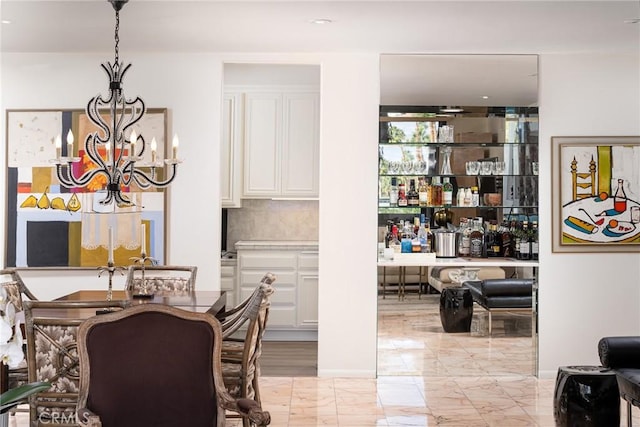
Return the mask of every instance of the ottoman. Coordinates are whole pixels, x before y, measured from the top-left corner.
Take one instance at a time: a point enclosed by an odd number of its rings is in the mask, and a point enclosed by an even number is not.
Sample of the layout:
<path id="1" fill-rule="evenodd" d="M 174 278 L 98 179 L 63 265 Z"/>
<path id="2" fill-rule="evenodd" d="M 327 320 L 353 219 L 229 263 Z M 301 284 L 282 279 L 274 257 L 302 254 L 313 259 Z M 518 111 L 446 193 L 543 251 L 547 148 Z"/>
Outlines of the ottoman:
<path id="1" fill-rule="evenodd" d="M 615 373 L 611 370 L 598 366 L 567 366 L 558 368 L 554 396 L 554 415 L 556 426 L 577 427 L 596 426 L 620 426 L 620 404 L 618 387 Z"/>
<path id="2" fill-rule="evenodd" d="M 445 332 L 470 332 L 470 328 L 473 314 L 473 299 L 469 289 L 461 287 L 447 287 L 442 290 L 440 298 L 440 307 L 439 307 L 441 322 Z"/>

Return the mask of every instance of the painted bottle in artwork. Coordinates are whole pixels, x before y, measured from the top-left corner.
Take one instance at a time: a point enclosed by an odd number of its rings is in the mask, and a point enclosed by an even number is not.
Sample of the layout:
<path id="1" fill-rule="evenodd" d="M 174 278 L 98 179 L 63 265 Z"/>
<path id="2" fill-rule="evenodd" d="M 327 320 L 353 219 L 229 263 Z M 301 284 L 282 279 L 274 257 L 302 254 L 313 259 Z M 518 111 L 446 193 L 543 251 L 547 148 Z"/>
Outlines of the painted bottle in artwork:
<path id="1" fill-rule="evenodd" d="M 618 178 L 618 185 L 616 190 L 614 194 L 614 210 L 621 213 L 627 210 L 627 198 L 623 186 L 623 180 Z"/>

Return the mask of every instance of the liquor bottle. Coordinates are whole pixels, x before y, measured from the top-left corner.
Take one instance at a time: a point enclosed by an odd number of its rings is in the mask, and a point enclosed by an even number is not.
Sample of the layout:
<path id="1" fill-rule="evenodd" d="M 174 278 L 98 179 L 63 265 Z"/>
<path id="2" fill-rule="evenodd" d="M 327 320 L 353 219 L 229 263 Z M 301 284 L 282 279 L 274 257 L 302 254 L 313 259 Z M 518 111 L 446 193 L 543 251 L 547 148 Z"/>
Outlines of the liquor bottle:
<path id="1" fill-rule="evenodd" d="M 485 250 L 487 257 L 500 257 L 501 255 L 502 244 L 501 243 L 500 235 L 497 230 L 497 225 L 495 221 L 491 221 L 487 232 L 485 236 Z"/>
<path id="2" fill-rule="evenodd" d="M 501 256 L 508 258 L 513 258 L 512 238 L 511 233 L 509 229 L 509 222 L 505 216 L 501 225 L 499 229 L 502 247 L 501 252 Z"/>
<path id="3" fill-rule="evenodd" d="M 533 221 L 532 223 L 531 236 L 530 241 L 531 239 L 531 259 L 534 260 L 539 260 L 539 247 L 538 226 L 537 221 Z"/>
<path id="4" fill-rule="evenodd" d="M 432 191 L 431 206 L 443 206 L 443 187 L 440 182 L 440 178 L 436 176 L 433 178 L 432 185 Z"/>
<path id="5" fill-rule="evenodd" d="M 473 206 L 472 201 L 472 191 L 470 187 L 468 187 L 465 189 L 464 200 L 464 206 Z"/>
<path id="6" fill-rule="evenodd" d="M 517 220 L 511 220 L 510 231 L 512 239 L 512 246 L 513 250 L 512 250 L 514 258 L 520 259 L 520 230 L 518 226 Z"/>
<path id="7" fill-rule="evenodd" d="M 391 177 L 390 194 L 389 200 L 390 204 L 390 206 L 394 207 L 398 205 L 398 193 L 397 178 L 395 177 Z"/>
<path id="8" fill-rule="evenodd" d="M 420 253 L 427 253 L 431 252 L 431 240 L 430 231 L 428 231 L 428 225 L 424 223 L 421 223 L 418 233 L 418 239 L 420 243 Z"/>
<path id="9" fill-rule="evenodd" d="M 478 207 L 480 204 L 479 193 L 477 185 L 470 188 L 472 193 L 471 196 L 471 206 L 476 207 Z"/>
<path id="10" fill-rule="evenodd" d="M 458 190 L 456 197 L 456 202 L 457 206 L 466 206 L 465 199 L 465 189 L 461 187 Z"/>
<path id="11" fill-rule="evenodd" d="M 485 236 L 482 219 L 480 216 L 473 221 L 472 229 L 470 235 L 470 256 L 476 258 L 482 258 L 486 257 L 484 250 L 484 244 Z"/>
<path id="12" fill-rule="evenodd" d="M 471 228 L 469 224 L 469 220 L 466 218 L 460 218 L 460 236 L 458 246 L 458 253 L 460 257 L 470 257 L 470 245 L 471 247 L 470 238 Z"/>
<path id="13" fill-rule="evenodd" d="M 390 239 L 389 240 L 389 248 L 393 249 L 395 254 L 396 253 L 400 253 L 401 251 L 401 243 L 398 237 L 398 228 L 396 225 L 392 225 L 392 234 Z"/>
<path id="14" fill-rule="evenodd" d="M 614 210 L 620 213 L 625 212 L 627 208 L 627 199 L 626 194 L 624 190 L 623 183 L 624 182 L 622 179 L 618 179 L 618 185 L 616 190 L 614 194 Z"/>
<path id="15" fill-rule="evenodd" d="M 445 207 L 448 207 L 452 205 L 453 201 L 453 186 L 451 182 L 449 177 L 444 177 L 443 180 L 444 182 L 442 186 L 443 194 L 443 203 Z"/>
<path id="16" fill-rule="evenodd" d="M 415 237 L 415 234 L 413 232 L 413 228 L 409 221 L 405 221 L 401 234 L 400 242 L 401 246 L 401 253 L 412 253 L 412 241 Z"/>
<path id="17" fill-rule="evenodd" d="M 420 177 L 422 178 L 419 178 L 418 193 L 419 205 L 421 207 L 427 207 L 428 205 L 428 186 L 424 177 Z"/>
<path id="18" fill-rule="evenodd" d="M 529 236 L 528 221 L 524 220 L 522 223 L 522 229 L 520 233 L 520 238 L 519 251 L 521 260 L 529 260 L 531 256 L 531 252 Z"/>
<path id="19" fill-rule="evenodd" d="M 415 186 L 415 179 L 410 179 L 409 190 L 407 194 L 408 206 L 418 207 L 419 203 L 419 196 Z"/>
<path id="20" fill-rule="evenodd" d="M 401 182 L 398 187 L 398 201 L 397 203 L 398 207 L 407 207 L 408 205 L 408 201 L 405 188 L 405 184 Z"/>

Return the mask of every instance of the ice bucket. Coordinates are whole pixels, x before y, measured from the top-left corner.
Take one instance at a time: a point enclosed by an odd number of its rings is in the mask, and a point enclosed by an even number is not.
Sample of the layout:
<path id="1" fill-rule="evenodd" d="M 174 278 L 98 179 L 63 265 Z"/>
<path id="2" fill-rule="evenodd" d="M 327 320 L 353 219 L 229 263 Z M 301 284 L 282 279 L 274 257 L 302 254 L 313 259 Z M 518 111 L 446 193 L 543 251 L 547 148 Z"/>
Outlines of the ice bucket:
<path id="1" fill-rule="evenodd" d="M 453 258 L 457 257 L 457 248 L 458 232 L 451 230 L 441 230 L 434 232 L 435 240 L 435 252 L 437 258 Z"/>

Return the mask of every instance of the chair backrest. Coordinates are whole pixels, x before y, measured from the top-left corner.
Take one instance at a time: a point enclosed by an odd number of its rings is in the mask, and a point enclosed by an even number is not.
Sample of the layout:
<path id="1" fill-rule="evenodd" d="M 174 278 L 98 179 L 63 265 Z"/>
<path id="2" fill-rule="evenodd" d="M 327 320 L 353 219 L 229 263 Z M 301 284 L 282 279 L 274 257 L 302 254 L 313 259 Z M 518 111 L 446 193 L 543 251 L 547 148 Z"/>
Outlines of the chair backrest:
<path id="1" fill-rule="evenodd" d="M 222 321 L 223 337 L 230 337 L 249 321 L 256 320 L 260 317 L 260 310 L 264 311 L 263 319 L 266 324 L 266 318 L 270 304 L 270 298 L 274 290 L 272 285 L 276 279 L 276 275 L 267 272 L 250 296 L 233 309 L 216 316 Z M 261 326 L 258 324 L 254 324 L 254 328 Z"/>
<path id="2" fill-rule="evenodd" d="M 232 396 L 252 399 L 261 402 L 258 384 L 258 379 L 260 375 L 259 358 L 261 354 L 262 342 L 268 319 L 271 296 L 275 290 L 272 285 L 276 278 L 272 273 L 267 273 L 263 278 L 256 289 L 243 305 L 243 309 L 232 316 L 227 318 L 223 324 L 223 336 L 230 340 L 232 335 L 239 330 L 241 326 L 247 325 L 242 344 L 242 352 L 238 361 L 237 347 L 232 345 L 227 352 L 227 347 L 223 344 L 222 364 L 239 364 L 241 369 L 230 369 L 225 365 L 223 367 L 225 374 L 225 384 Z"/>
<path id="3" fill-rule="evenodd" d="M 197 266 L 164 266 L 154 265 L 144 267 L 144 279 L 147 287 L 147 291 L 153 293 L 159 293 L 186 294 L 195 290 L 197 270 Z M 142 267 L 139 265 L 133 265 L 129 267 L 125 285 L 125 289 L 131 291 L 140 291 L 142 288 Z"/>
<path id="4" fill-rule="evenodd" d="M 8 269 L 0 269 L 0 285 L 6 290 L 8 299 L 12 303 L 16 309 L 16 311 L 22 311 L 23 294 L 30 300 L 38 300 L 27 287 L 24 283 L 17 270 L 10 268 Z"/>
<path id="5" fill-rule="evenodd" d="M 205 313 L 188 312 L 174 307 L 157 304 L 144 304 L 128 308 L 120 312 L 92 318 L 81 324 L 78 335 L 78 351 L 80 358 L 80 395 L 78 405 L 78 412 L 85 408 L 98 415 L 104 427 L 129 427 L 146 425 L 163 426 L 188 425 L 192 427 L 224 425 L 224 411 L 221 400 L 216 390 L 224 390 L 220 362 L 220 350 L 222 334 L 219 322 L 212 316 Z"/>
<path id="6" fill-rule="evenodd" d="M 89 317 L 95 316 L 97 310 L 106 309 L 121 310 L 127 301 L 74 301 L 24 301 L 23 306 L 25 314 L 25 329 L 27 341 L 28 382 L 45 381 L 52 383 L 52 387 L 46 391 L 29 397 L 31 427 L 50 425 L 75 425 L 75 413 L 79 386 L 79 362 L 77 350 L 77 331 L 80 324 Z"/>

